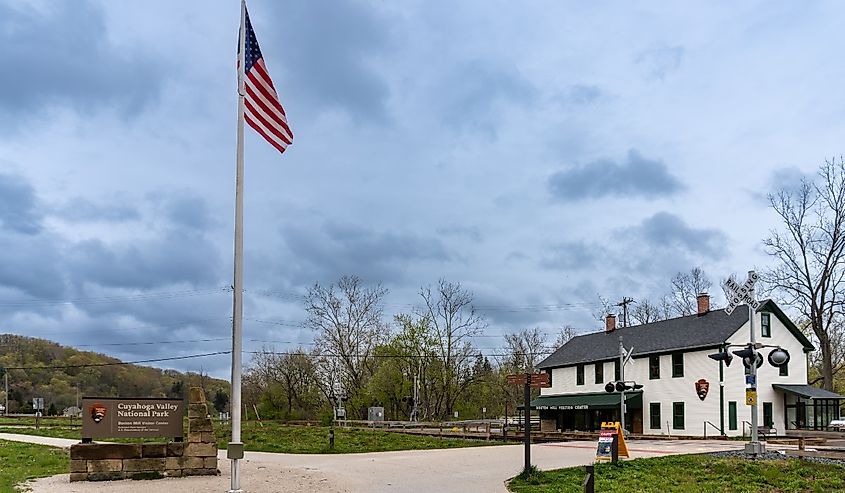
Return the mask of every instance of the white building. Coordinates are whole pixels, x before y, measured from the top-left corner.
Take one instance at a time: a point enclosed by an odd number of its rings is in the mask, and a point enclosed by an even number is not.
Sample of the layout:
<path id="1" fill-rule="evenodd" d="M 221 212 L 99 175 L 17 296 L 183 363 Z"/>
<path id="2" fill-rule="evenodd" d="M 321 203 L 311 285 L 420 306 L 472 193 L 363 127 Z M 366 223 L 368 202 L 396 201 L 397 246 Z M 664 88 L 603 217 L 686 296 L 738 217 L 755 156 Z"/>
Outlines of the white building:
<path id="1" fill-rule="evenodd" d="M 729 316 L 723 310 L 709 311 L 709 295 L 698 296 L 698 314 L 636 326 L 617 329 L 613 315 L 608 316 L 605 331 L 574 337 L 537 366 L 551 375 L 551 387 L 542 389 L 540 397 L 532 401 L 532 407 L 539 410 L 543 430 L 598 430 L 602 421 L 619 421 L 620 393 L 605 391 L 606 384 L 620 378 L 620 337 L 625 350 L 633 348 L 632 357 L 624 370 L 624 380 L 643 385 L 641 390 L 626 393 L 626 428 L 633 433 L 664 435 L 704 435 L 726 434 L 733 437 L 750 430 L 751 406 L 745 405 L 746 371 L 741 358 L 735 357 L 730 365 L 708 358 L 708 354 L 742 349 L 751 340 L 747 305 L 740 306 Z M 839 417 L 839 406 L 842 396 L 807 385 L 807 353 L 814 350 L 812 344 L 773 301 L 766 300 L 755 313 L 756 342 L 785 349 L 792 356 L 787 365 L 777 368 L 765 361 L 773 348 L 759 349 L 765 363 L 757 371 L 758 424 L 774 429 L 778 435 L 793 429 L 826 429 L 831 420 Z"/>

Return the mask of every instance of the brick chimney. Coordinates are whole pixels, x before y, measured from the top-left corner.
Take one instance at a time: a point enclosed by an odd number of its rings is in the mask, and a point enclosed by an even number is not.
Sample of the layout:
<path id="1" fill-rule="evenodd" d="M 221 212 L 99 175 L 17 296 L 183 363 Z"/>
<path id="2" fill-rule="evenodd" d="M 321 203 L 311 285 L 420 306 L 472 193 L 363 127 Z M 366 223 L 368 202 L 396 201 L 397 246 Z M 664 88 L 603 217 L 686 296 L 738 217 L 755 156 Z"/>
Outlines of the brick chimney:
<path id="1" fill-rule="evenodd" d="M 608 314 L 606 317 L 606 333 L 610 333 L 614 331 L 616 328 L 616 316 L 613 314 Z"/>
<path id="2" fill-rule="evenodd" d="M 702 292 L 697 295 L 697 315 L 700 316 L 707 314 L 710 310 L 710 297 L 707 292 Z"/>

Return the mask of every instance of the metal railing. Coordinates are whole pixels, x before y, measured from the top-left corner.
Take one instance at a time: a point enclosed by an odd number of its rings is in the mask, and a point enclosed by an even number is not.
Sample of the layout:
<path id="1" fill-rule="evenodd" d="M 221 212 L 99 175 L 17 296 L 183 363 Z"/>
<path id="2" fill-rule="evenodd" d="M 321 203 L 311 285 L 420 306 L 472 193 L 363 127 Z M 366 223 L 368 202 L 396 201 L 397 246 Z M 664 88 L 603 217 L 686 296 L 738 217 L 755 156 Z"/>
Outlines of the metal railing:
<path id="1" fill-rule="evenodd" d="M 748 425 L 749 433 L 750 436 L 751 426 L 752 426 L 750 422 L 743 420 L 742 423 L 742 433 L 743 439 L 746 435 L 746 424 Z"/>
<path id="2" fill-rule="evenodd" d="M 724 435 L 721 429 L 712 423 L 712 422 L 705 420 L 703 423 L 704 431 L 703 435 L 705 440 L 706 438 L 707 440 L 707 426 L 709 425 L 717 431 L 719 436 L 724 436 Z"/>

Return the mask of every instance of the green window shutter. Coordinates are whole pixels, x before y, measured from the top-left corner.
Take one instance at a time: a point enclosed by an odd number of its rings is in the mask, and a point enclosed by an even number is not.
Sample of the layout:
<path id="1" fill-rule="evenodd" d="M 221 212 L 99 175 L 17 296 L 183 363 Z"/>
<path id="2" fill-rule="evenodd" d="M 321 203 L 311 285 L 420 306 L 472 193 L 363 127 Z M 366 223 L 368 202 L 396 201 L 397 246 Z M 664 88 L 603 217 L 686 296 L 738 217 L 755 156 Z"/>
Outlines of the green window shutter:
<path id="1" fill-rule="evenodd" d="M 661 409 L 660 403 L 651 403 L 649 408 L 650 412 L 650 429 L 661 429 L 661 417 L 660 413 Z"/>
<path id="2" fill-rule="evenodd" d="M 594 380 L 596 384 L 600 384 L 604 383 L 604 379 L 603 374 L 604 363 L 603 362 L 601 363 L 596 363 L 595 366 L 595 380 Z"/>
<path id="3" fill-rule="evenodd" d="M 576 368 L 576 385 L 584 385 L 584 366 L 583 364 L 579 364 Z"/>
<path id="4" fill-rule="evenodd" d="M 685 423 L 684 406 L 684 402 L 674 402 L 673 405 L 673 429 L 678 429 L 683 430 Z"/>
<path id="5" fill-rule="evenodd" d="M 779 367 L 779 376 L 788 376 L 789 374 L 788 367 L 788 363 Z"/>
<path id="6" fill-rule="evenodd" d="M 728 404 L 728 412 L 729 430 L 737 430 L 737 402 L 731 400 Z"/>
<path id="7" fill-rule="evenodd" d="M 763 402 L 763 422 L 764 426 L 771 427 L 773 426 L 773 404 L 770 402 Z"/>
<path id="8" fill-rule="evenodd" d="M 614 360 L 614 368 L 615 380 L 621 380 L 621 371 L 620 364 L 619 360 Z"/>

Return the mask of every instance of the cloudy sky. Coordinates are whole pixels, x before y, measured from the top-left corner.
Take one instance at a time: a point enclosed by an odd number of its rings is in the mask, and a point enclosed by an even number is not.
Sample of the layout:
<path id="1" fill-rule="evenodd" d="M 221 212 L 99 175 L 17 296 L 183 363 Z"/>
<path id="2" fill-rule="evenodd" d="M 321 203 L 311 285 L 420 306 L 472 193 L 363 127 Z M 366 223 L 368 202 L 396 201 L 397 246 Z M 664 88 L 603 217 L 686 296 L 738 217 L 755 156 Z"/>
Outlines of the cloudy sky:
<path id="1" fill-rule="evenodd" d="M 842 29 L 845 11 L 837 2 L 587 2 L 291 1 L 251 0 L 251 20 L 296 138 L 284 156 L 247 128 L 245 219 L 246 349 L 260 348 L 265 340 L 310 342 L 299 297 L 315 282 L 329 283 L 348 273 L 388 287 L 387 315 L 406 310 L 419 302 L 418 288 L 444 277 L 472 290 L 494 336 L 517 328 L 538 327 L 550 333 L 565 324 L 592 331 L 599 293 L 610 299 L 654 297 L 665 292 L 673 273 L 699 266 L 716 279 L 770 265 L 761 241 L 778 223 L 765 194 L 812 175 L 825 158 L 844 153 L 845 103 Z M 236 101 L 235 52 L 239 15 L 238 1 L 0 1 L 0 249 L 0 331 L 47 338 L 133 360 L 227 350 L 230 330 L 234 189 Z M 228 375 L 227 355 L 161 365 Z M 496 336 L 476 341 L 487 354 L 502 343 Z M 294 346 L 276 341 L 276 350 Z"/>

